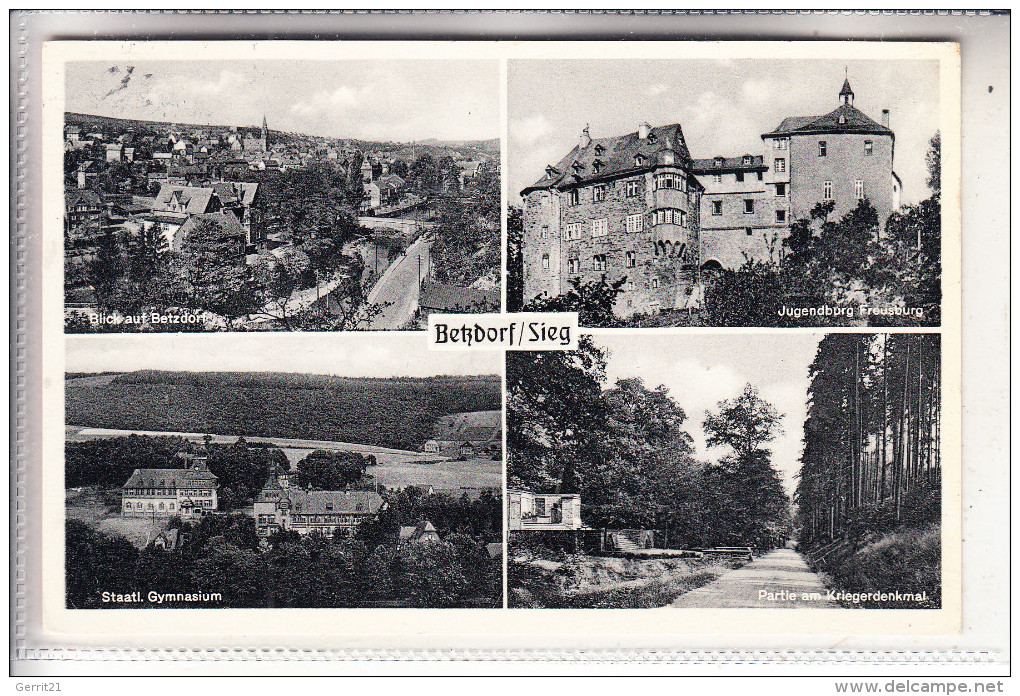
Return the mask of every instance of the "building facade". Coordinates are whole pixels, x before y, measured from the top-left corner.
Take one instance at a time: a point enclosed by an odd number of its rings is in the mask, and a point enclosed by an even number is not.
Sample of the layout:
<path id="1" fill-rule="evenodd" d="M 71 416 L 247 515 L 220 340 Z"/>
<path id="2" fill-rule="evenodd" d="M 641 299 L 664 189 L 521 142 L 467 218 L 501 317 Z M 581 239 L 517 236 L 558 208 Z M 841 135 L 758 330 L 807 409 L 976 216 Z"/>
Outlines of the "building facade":
<path id="1" fill-rule="evenodd" d="M 179 516 L 185 519 L 195 519 L 215 511 L 218 506 L 218 478 L 208 470 L 206 453 L 202 452 L 194 455 L 187 453 L 180 455 L 189 462 L 186 469 L 136 469 L 122 488 L 122 515 L 126 517 L 168 517 Z"/>
<path id="2" fill-rule="evenodd" d="M 693 165 L 680 124 L 654 127 L 642 123 L 636 131 L 620 137 L 592 139 L 586 126 L 577 145 L 555 166 L 549 165 L 544 176 L 521 193 L 524 198 L 524 280 L 526 300 L 542 295 L 552 297 L 570 291 L 571 281 L 626 280 L 614 310 L 621 316 L 683 306 L 691 287 L 683 282 L 683 269 L 696 266 L 702 187 L 693 174 Z"/>
<path id="3" fill-rule="evenodd" d="M 792 222 L 808 218 L 816 203 L 833 201 L 832 219 L 837 219 L 866 199 L 877 209 L 880 226 L 899 205 L 902 185 L 893 168 L 894 138 L 886 109 L 879 124 L 853 106 L 854 94 L 847 79 L 838 95 L 838 108 L 821 116 L 787 117 L 775 129 L 761 135 L 765 153 L 692 160 L 679 123 L 655 128 L 643 123 L 636 132 L 612 138 L 591 139 L 586 126 L 577 145 L 556 165 L 547 165 L 544 177 L 522 191 L 524 231 L 523 264 L 525 301 L 564 294 L 572 288 L 571 281 L 626 280 L 613 311 L 619 316 L 696 306 L 701 298 L 699 269 L 737 269 L 749 260 L 778 264 Z"/>
<path id="4" fill-rule="evenodd" d="M 553 531 L 578 530 L 584 527 L 581 517 L 581 500 L 579 494 L 539 494 L 521 490 L 509 490 L 509 521 L 508 530 L 513 531 Z"/>
<path id="5" fill-rule="evenodd" d="M 353 536 L 359 524 L 366 519 L 374 518 L 385 506 L 383 498 L 374 491 L 336 491 L 306 490 L 290 483 L 290 474 L 274 467 L 254 504 L 253 513 L 255 518 L 257 534 L 265 539 L 273 532 L 291 530 L 303 535 L 316 531 L 331 537 L 335 532 L 345 537 Z"/>

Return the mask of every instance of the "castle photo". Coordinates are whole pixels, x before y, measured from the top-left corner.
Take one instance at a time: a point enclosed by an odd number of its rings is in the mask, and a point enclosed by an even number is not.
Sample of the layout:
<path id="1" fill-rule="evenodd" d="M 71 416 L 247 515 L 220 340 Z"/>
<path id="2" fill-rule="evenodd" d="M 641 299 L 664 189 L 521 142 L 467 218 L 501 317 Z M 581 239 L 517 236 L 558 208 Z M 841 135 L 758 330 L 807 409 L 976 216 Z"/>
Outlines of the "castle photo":
<path id="1" fill-rule="evenodd" d="M 744 113 L 730 125 L 688 105 L 706 103 L 719 112 L 717 91 L 695 82 L 679 60 L 674 73 L 657 66 L 658 76 L 673 77 L 676 84 L 656 83 L 650 92 L 676 95 L 675 106 L 652 98 L 645 113 L 626 100 L 609 115 L 559 107 L 557 125 L 573 118 L 581 131 L 572 145 L 551 139 L 552 119 L 542 115 L 542 106 L 518 120 L 517 138 L 511 137 L 511 160 L 536 165 L 538 155 L 555 155 L 520 189 L 519 228 L 511 224 L 510 287 L 530 309 L 578 310 L 592 314 L 592 288 L 602 283 L 611 299 L 611 314 L 620 322 L 640 323 L 661 313 L 671 314 L 678 324 L 738 324 L 718 311 L 720 287 L 742 272 L 775 273 L 785 292 L 771 294 L 795 304 L 819 300 L 836 305 L 858 307 L 863 304 L 909 305 L 918 289 L 876 285 L 869 276 L 860 283 L 861 298 L 834 289 L 835 282 L 856 286 L 846 275 L 810 289 L 796 282 L 802 275 L 835 276 L 838 269 L 820 268 L 810 275 L 794 264 L 827 263 L 825 245 L 842 254 L 835 226 L 853 224 L 865 229 L 851 233 L 874 264 L 897 258 L 901 223 L 888 232 L 889 218 L 906 215 L 904 194 L 890 104 L 872 108 L 887 92 L 870 93 L 870 83 L 858 87 L 849 67 L 817 71 L 832 74 L 830 83 L 813 85 L 810 104 L 797 104 L 782 92 L 764 96 L 769 109 L 753 109 L 737 100 Z M 918 148 L 912 132 L 909 154 L 919 160 L 908 164 L 917 201 L 926 183 L 923 166 L 930 153 Z M 936 269 L 934 241 L 915 240 L 915 263 Z M 641 72 L 642 65 L 607 66 L 614 82 Z M 692 112 L 690 121 L 653 123 L 652 111 L 676 117 Z M 613 129 L 629 115 L 631 131 L 605 130 L 593 124 L 597 117 Z M 755 83 L 751 74 L 743 81 L 739 73 L 728 78 L 735 88 Z M 511 90 L 515 90 L 514 74 L 536 74 L 539 69 L 531 66 L 511 72 Z M 922 148 L 937 132 L 937 124 L 921 138 Z M 519 236 L 519 257 L 513 259 L 515 231 Z M 732 299 L 735 289 L 727 286 L 725 294 Z M 864 106 L 855 92 L 866 95 Z M 533 87 L 517 86 L 520 94 Z"/>

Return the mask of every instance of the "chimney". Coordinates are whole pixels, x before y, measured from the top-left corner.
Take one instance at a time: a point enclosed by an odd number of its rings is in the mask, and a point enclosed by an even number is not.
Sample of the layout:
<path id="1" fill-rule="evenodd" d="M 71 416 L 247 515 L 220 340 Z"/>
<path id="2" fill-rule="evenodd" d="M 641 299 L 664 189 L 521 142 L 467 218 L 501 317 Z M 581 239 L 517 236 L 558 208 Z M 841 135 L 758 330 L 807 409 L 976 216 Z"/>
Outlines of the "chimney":
<path id="1" fill-rule="evenodd" d="M 638 133 L 638 137 L 642 140 L 647 139 L 650 129 L 650 125 L 646 122 L 639 124 Z"/>
<path id="2" fill-rule="evenodd" d="M 587 148 L 591 141 L 589 130 L 589 126 L 586 124 L 580 135 L 580 139 L 579 142 L 581 151 Z"/>
<path id="3" fill-rule="evenodd" d="M 882 109 L 882 125 L 888 129 L 890 125 L 890 109 Z"/>

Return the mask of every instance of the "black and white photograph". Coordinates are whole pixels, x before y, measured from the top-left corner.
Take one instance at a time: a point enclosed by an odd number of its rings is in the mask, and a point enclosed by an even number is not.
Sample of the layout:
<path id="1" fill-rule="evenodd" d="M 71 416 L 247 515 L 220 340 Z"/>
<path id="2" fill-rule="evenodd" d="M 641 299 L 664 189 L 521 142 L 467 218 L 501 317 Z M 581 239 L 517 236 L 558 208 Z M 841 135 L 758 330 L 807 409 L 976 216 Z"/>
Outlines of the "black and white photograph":
<path id="1" fill-rule="evenodd" d="M 321 331 L 419 329 L 430 312 L 497 312 L 500 306 L 501 228 L 499 65 L 495 60 L 387 60 L 368 57 L 355 60 L 100 60 L 66 62 L 63 140 L 64 231 L 64 332 Z"/>
<path id="2" fill-rule="evenodd" d="M 168 344 L 159 352 L 144 350 L 145 335 L 67 337 L 66 412 L 64 455 L 65 589 L 67 609 L 247 608 L 498 607 L 503 606 L 502 441 L 501 355 L 495 352 L 436 354 L 418 351 L 420 334 L 393 334 L 383 346 L 369 334 L 277 336 L 268 348 L 264 335 L 227 334 L 213 352 L 197 337 L 162 337 Z M 405 357 L 416 350 L 420 358 L 412 363 Z"/>
<path id="3" fill-rule="evenodd" d="M 584 335 L 575 352 L 511 352 L 507 353 L 508 606 L 532 608 L 728 608 L 939 609 L 942 605 L 942 382 L 941 335 L 928 333 L 772 333 L 766 334 Z"/>
<path id="4" fill-rule="evenodd" d="M 940 61 L 934 60 L 762 59 L 672 60 L 513 60 L 509 62 L 507 303 L 509 311 L 578 311 L 582 325 L 593 327 L 726 326 L 799 327 L 940 326 L 942 314 L 942 242 Z"/>

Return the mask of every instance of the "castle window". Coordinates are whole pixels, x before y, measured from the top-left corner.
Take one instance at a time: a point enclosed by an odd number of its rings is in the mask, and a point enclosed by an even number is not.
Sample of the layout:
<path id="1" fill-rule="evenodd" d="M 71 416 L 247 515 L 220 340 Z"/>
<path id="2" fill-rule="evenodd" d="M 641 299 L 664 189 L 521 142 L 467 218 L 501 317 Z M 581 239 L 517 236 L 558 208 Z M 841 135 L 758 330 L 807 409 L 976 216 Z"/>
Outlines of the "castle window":
<path id="1" fill-rule="evenodd" d="M 818 141 L 818 157 L 827 157 L 827 141 Z"/>
<path id="2" fill-rule="evenodd" d="M 657 289 L 659 285 L 659 281 L 658 277 L 653 277 L 651 280 L 651 288 L 653 289 Z"/>
<path id="3" fill-rule="evenodd" d="M 568 274 L 576 274 L 580 272 L 580 264 L 579 259 L 575 258 L 569 258 L 568 261 Z"/>
<path id="4" fill-rule="evenodd" d="M 130 502 L 125 502 L 124 506 L 126 510 L 130 510 L 132 506 Z"/>
<path id="5" fill-rule="evenodd" d="M 597 185 L 593 187 L 593 202 L 601 202 L 605 201 L 606 197 L 607 185 Z"/>
<path id="6" fill-rule="evenodd" d="M 825 180 L 823 184 L 823 200 L 827 201 L 832 200 L 832 184 L 831 180 Z"/>
<path id="7" fill-rule="evenodd" d="M 722 183 L 722 175 L 720 174 L 714 174 L 713 177 L 713 182 L 717 184 L 718 184 Z"/>
<path id="8" fill-rule="evenodd" d="M 634 233 L 642 231 L 643 227 L 643 215 L 639 213 L 638 214 L 628 215 L 626 218 L 626 229 L 628 233 Z"/>
<path id="9" fill-rule="evenodd" d="M 641 183 L 639 179 L 633 179 L 626 181 L 625 188 L 626 196 L 631 197 L 638 196 L 640 193 L 640 183 Z"/>
<path id="10" fill-rule="evenodd" d="M 754 199 L 744 199 L 744 214 L 754 214 Z"/>
<path id="11" fill-rule="evenodd" d="M 873 141 L 867 139 L 864 143 L 864 155 L 869 156 L 873 154 Z"/>
<path id="12" fill-rule="evenodd" d="M 788 143 L 788 138 L 778 138 L 775 142 L 777 150 L 786 150 Z"/>
<path id="13" fill-rule="evenodd" d="M 780 173 L 786 171 L 786 158 L 775 158 L 774 163 L 774 167 L 775 171 Z"/>
<path id="14" fill-rule="evenodd" d="M 605 147 L 601 144 L 597 144 L 594 149 L 596 155 L 600 155 L 604 153 L 605 149 Z"/>
<path id="15" fill-rule="evenodd" d="M 639 154 L 635 156 L 634 161 L 634 166 L 639 167 L 643 166 L 645 158 L 640 154 Z"/>
<path id="16" fill-rule="evenodd" d="M 571 189 L 568 193 L 568 205 L 575 206 L 579 204 L 579 189 Z"/>
<path id="17" fill-rule="evenodd" d="M 717 216 L 722 215 L 722 200 L 716 200 L 712 202 L 712 215 Z"/>
<path id="18" fill-rule="evenodd" d="M 858 201 L 864 200 L 865 196 L 864 191 L 864 181 L 859 179 L 855 181 L 855 196 Z"/>
<path id="19" fill-rule="evenodd" d="M 776 222 L 781 224 L 786 222 L 786 211 L 781 209 L 776 209 Z"/>
<path id="20" fill-rule="evenodd" d="M 627 251 L 626 254 L 626 266 L 629 268 L 634 268 L 636 265 L 636 253 L 633 251 Z"/>
<path id="21" fill-rule="evenodd" d="M 567 240 L 577 240 L 581 238 L 583 233 L 584 223 L 582 222 L 573 222 L 571 223 L 567 223 L 565 229 L 566 230 L 565 235 Z"/>
<path id="22" fill-rule="evenodd" d="M 591 221 L 591 233 L 593 238 L 605 237 L 608 236 L 608 218 L 599 218 Z"/>
<path id="23" fill-rule="evenodd" d="M 170 502 L 169 505 L 169 509 L 172 510 L 174 509 L 175 505 L 173 502 Z"/>
<path id="24" fill-rule="evenodd" d="M 595 159 L 592 164 L 594 174 L 600 173 L 602 166 L 602 161 Z"/>
<path id="25" fill-rule="evenodd" d="M 751 156 L 744 156 L 743 159 L 743 163 L 746 167 L 747 166 L 751 165 L 752 161 L 752 160 Z"/>
<path id="26" fill-rule="evenodd" d="M 786 197 L 786 184 L 781 182 L 776 184 L 776 197 Z"/>
<path id="27" fill-rule="evenodd" d="M 543 254 L 541 261 L 542 268 L 547 270 L 550 266 L 550 259 L 549 254 Z"/>
<path id="28" fill-rule="evenodd" d="M 598 254 L 593 257 L 593 269 L 596 271 L 605 271 L 607 266 L 606 254 Z"/>

